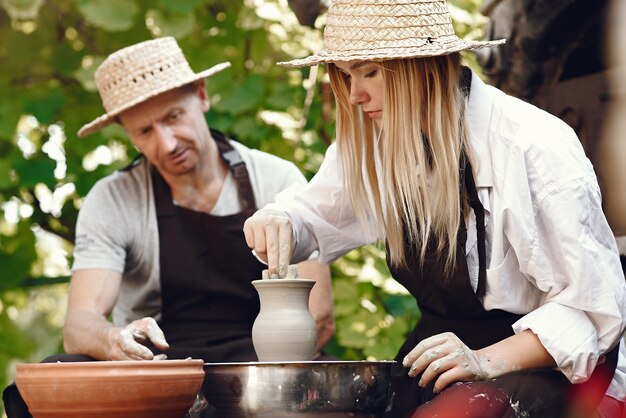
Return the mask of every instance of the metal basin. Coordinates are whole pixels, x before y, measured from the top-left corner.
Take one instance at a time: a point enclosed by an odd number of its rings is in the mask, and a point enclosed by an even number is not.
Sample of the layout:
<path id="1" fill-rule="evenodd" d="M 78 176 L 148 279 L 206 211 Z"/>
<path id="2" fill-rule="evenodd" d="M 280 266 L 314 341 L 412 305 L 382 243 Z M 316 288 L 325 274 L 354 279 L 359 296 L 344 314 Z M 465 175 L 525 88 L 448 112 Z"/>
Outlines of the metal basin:
<path id="1" fill-rule="evenodd" d="M 206 376 L 201 390 L 209 406 L 208 416 L 224 418 L 234 418 L 263 417 L 282 418 L 295 417 L 299 418 L 314 417 L 340 418 L 344 417 L 371 418 L 383 416 L 391 401 L 391 390 L 390 371 L 393 361 L 341 361 L 319 362 L 300 362 L 205 363 L 204 368 Z"/>

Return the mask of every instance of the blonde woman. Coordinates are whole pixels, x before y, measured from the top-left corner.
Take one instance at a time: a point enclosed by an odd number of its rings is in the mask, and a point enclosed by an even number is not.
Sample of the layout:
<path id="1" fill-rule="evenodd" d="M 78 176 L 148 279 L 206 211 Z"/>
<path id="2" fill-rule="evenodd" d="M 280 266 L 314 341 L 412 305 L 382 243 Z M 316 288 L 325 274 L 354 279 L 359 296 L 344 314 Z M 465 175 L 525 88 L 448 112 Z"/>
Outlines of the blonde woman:
<path id="1" fill-rule="evenodd" d="M 356 247 L 379 240 L 384 241 L 391 273 L 415 298 L 423 316 L 398 353 L 392 417 L 441 417 L 561 417 L 573 411 L 583 417 L 591 414 L 604 394 L 622 401 L 626 396 L 625 375 L 615 372 L 619 349 L 619 340 L 626 324 L 626 290 L 615 241 L 601 209 L 601 199 L 595 174 L 574 132 L 557 118 L 485 84 L 461 64 L 459 51 L 494 46 L 504 41 L 466 42 L 455 36 L 445 1 L 393 0 L 334 0 L 328 13 L 323 52 L 282 65 L 299 66 L 326 63 L 337 105 L 337 134 L 316 177 L 294 197 L 281 196 L 247 220 L 244 226 L 247 243 L 268 265 L 274 276 L 284 275 L 287 265 L 318 249 L 323 262 L 330 262 Z"/>

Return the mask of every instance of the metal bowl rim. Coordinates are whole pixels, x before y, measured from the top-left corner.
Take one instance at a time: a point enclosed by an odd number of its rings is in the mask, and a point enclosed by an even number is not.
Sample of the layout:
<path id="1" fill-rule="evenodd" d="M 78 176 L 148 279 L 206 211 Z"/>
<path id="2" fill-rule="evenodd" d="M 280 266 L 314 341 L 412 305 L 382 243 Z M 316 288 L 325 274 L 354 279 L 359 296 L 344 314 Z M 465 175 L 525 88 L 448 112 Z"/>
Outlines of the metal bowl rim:
<path id="1" fill-rule="evenodd" d="M 204 367 L 209 366 L 211 367 L 216 366 L 272 366 L 295 365 L 317 365 L 321 366 L 326 365 L 379 365 L 398 363 L 394 360 L 386 360 L 372 361 L 366 360 L 346 361 L 342 360 L 330 361 L 313 361 L 290 361 L 252 362 L 234 362 L 212 363 L 204 363 Z"/>

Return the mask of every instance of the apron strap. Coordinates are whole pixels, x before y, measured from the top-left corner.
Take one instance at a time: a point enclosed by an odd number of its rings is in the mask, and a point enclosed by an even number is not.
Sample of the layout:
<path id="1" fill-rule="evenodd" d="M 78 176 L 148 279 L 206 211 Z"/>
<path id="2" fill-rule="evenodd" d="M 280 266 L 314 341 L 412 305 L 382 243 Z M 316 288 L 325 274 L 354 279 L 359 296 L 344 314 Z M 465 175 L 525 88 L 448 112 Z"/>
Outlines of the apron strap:
<path id="1" fill-rule="evenodd" d="M 464 186 L 467 193 L 469 206 L 474 210 L 476 218 L 477 238 L 479 261 L 479 275 L 477 289 L 477 296 L 483 298 L 486 292 L 486 261 L 484 209 L 478 197 L 472 168 L 465 153 L 463 152 L 460 167 L 462 176 L 465 182 Z M 463 66 L 461 70 L 460 85 L 461 91 L 464 97 L 468 99 L 471 88 L 472 72 L 468 67 Z"/>
<path id="2" fill-rule="evenodd" d="M 484 209 L 478 197 L 473 174 L 471 165 L 468 161 L 464 166 L 465 176 L 465 183 L 468 196 L 468 202 L 470 206 L 474 211 L 476 217 L 477 239 L 479 262 L 479 273 L 477 289 L 477 296 L 484 297 L 486 290 L 486 252 L 485 243 L 486 239 L 484 215 Z"/>
<path id="3" fill-rule="evenodd" d="M 211 129 L 211 134 L 217 145 L 222 159 L 227 163 L 236 183 L 240 205 L 243 213 L 251 213 L 257 210 L 255 198 L 248 171 L 244 161 L 241 155 L 232 145 L 224 134 L 219 131 Z"/>

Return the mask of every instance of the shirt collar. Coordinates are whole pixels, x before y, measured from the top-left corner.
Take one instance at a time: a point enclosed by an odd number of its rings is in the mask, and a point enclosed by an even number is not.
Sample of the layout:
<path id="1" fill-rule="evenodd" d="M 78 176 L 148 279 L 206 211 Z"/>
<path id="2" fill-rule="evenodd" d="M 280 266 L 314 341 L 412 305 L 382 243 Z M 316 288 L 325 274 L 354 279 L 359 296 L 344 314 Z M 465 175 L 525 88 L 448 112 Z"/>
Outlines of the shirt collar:
<path id="1" fill-rule="evenodd" d="M 472 82 L 468 102 L 467 113 L 469 124 L 470 140 L 473 156 L 473 167 L 475 176 L 475 180 L 477 188 L 484 187 L 493 187 L 491 156 L 488 144 L 489 132 L 489 126 L 492 115 L 492 97 L 490 93 L 489 88 L 476 74 L 472 72 Z"/>

